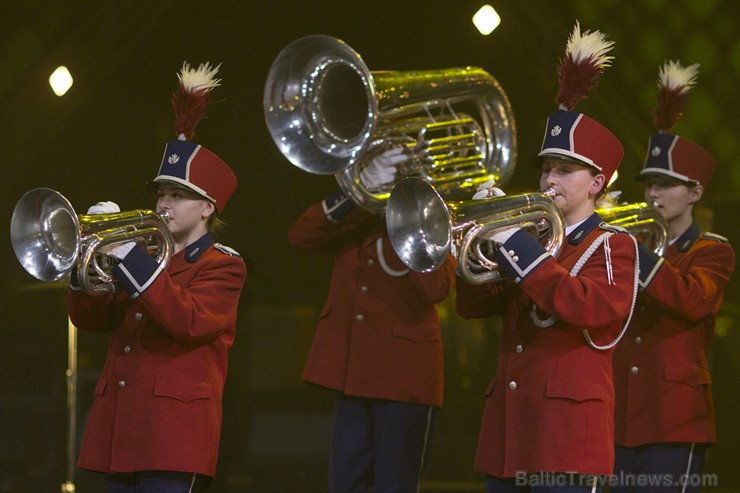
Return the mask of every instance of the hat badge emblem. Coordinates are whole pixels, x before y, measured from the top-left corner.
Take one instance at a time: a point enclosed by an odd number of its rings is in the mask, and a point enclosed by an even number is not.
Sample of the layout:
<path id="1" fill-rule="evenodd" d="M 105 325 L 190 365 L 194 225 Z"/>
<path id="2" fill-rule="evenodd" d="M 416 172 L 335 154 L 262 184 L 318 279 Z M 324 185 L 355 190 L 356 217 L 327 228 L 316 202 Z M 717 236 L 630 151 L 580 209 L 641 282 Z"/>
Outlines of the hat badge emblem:
<path id="1" fill-rule="evenodd" d="M 552 137 L 557 137 L 562 132 L 562 128 L 558 125 L 556 125 L 551 129 L 550 133 Z"/>
<path id="2" fill-rule="evenodd" d="M 169 156 L 167 160 L 169 164 L 175 164 L 179 162 L 180 158 L 178 154 L 174 154 L 173 152 L 173 154 Z"/>
<path id="3" fill-rule="evenodd" d="M 659 146 L 655 146 L 651 151 L 651 155 L 654 157 L 656 157 L 660 155 L 661 153 L 661 149 Z"/>

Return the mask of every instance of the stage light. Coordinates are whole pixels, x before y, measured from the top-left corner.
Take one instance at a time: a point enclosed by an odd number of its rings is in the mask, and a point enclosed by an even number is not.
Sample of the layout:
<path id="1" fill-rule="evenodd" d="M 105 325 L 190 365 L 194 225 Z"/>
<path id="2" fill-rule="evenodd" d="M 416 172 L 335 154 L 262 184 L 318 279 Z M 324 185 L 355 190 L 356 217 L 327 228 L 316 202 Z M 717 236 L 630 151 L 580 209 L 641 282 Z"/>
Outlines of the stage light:
<path id="1" fill-rule="evenodd" d="M 494 8 L 490 5 L 485 5 L 480 8 L 472 18 L 473 23 L 482 35 L 489 35 L 500 24 L 501 18 Z"/>
<path id="2" fill-rule="evenodd" d="M 73 84 L 73 79 L 68 69 L 64 66 L 59 66 L 51 75 L 49 78 L 49 83 L 54 93 L 58 96 L 63 96 Z"/>

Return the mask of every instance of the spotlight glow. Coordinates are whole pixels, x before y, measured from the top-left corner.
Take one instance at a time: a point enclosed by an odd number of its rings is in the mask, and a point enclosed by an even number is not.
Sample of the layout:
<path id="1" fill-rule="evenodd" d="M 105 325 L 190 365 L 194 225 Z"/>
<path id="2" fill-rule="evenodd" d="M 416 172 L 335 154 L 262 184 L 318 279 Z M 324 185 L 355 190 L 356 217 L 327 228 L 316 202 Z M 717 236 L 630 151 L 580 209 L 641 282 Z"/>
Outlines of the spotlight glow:
<path id="1" fill-rule="evenodd" d="M 49 83 L 54 93 L 58 96 L 63 96 L 73 84 L 73 79 L 68 69 L 64 66 L 59 66 L 51 75 L 49 78 Z"/>
<path id="2" fill-rule="evenodd" d="M 501 18 L 494 8 L 490 5 L 485 5 L 480 8 L 472 18 L 473 23 L 482 35 L 488 35 L 501 23 Z"/>

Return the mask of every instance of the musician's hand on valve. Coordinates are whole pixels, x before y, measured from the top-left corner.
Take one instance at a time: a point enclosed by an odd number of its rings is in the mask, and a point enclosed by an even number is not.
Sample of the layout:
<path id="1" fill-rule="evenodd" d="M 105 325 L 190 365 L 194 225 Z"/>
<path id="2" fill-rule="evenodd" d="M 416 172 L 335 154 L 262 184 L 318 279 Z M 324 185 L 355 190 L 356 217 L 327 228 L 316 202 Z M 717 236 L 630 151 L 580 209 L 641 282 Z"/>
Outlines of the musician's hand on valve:
<path id="1" fill-rule="evenodd" d="M 126 256 L 137 243 L 130 241 L 124 243 L 118 244 L 108 249 L 106 253 L 110 256 L 115 258 L 119 260 L 123 260 Z"/>
<path id="2" fill-rule="evenodd" d="M 495 186 L 495 180 L 491 179 L 479 186 L 473 197 L 473 200 L 479 200 L 505 196 L 505 193 L 500 189 Z M 521 228 L 511 227 L 484 235 L 484 238 L 497 244 L 503 244 Z"/>
<path id="3" fill-rule="evenodd" d="M 506 195 L 500 188 L 495 187 L 495 179 L 491 179 L 486 182 L 482 184 L 478 187 L 477 191 L 472 198 L 475 200 L 486 199 L 496 197 L 501 197 Z"/>
<path id="4" fill-rule="evenodd" d="M 106 254 L 119 260 L 121 260 L 128 254 L 135 244 L 134 242 L 125 242 L 127 243 L 120 244 L 106 245 L 100 248 L 100 253 Z M 109 201 L 101 201 L 88 208 L 87 214 L 107 214 L 120 212 L 120 207 L 115 202 Z"/>
<path id="5" fill-rule="evenodd" d="M 487 238 L 497 244 L 502 245 L 510 238 L 522 228 L 512 227 L 510 228 L 504 229 L 496 232 Z"/>
<path id="6" fill-rule="evenodd" d="M 409 156 L 404 153 L 404 148 L 400 147 L 396 147 L 383 152 L 375 157 L 371 158 L 362 171 L 360 177 L 362 181 L 367 188 L 377 188 L 390 183 L 394 181 L 398 164 L 408 160 Z"/>
<path id="7" fill-rule="evenodd" d="M 102 201 L 95 204 L 88 209 L 87 214 L 104 214 L 120 212 L 120 208 L 115 202 L 109 201 Z"/>

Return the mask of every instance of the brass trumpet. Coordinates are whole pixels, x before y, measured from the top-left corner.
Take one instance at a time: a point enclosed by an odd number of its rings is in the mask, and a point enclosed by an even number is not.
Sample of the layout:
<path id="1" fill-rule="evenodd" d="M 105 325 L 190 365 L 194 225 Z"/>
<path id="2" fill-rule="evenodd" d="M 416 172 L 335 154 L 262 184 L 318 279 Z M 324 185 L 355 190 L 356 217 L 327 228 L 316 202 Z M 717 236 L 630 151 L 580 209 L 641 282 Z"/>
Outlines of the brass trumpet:
<path id="1" fill-rule="evenodd" d="M 664 252 L 668 235 L 668 227 L 664 218 L 656 208 L 644 202 L 638 203 L 600 207 L 596 211 L 603 220 L 610 224 L 624 228 L 657 255 L 662 256 Z"/>
<path id="2" fill-rule="evenodd" d="M 561 212 L 549 196 L 540 192 L 498 197 L 481 200 L 451 201 L 445 202 L 433 187 L 423 180 L 411 177 L 402 180 L 395 186 L 389 198 L 386 213 L 386 223 L 390 240 L 400 259 L 411 269 L 418 272 L 429 272 L 439 268 L 449 253 L 456 257 L 458 275 L 470 284 L 481 284 L 498 280 L 502 277 L 498 264 L 490 258 L 491 237 L 496 231 L 516 227 L 524 229 L 537 238 L 547 233 L 546 249 L 556 257 L 564 237 L 565 223 Z"/>
<path id="3" fill-rule="evenodd" d="M 171 256 L 174 242 L 167 226 L 168 214 L 143 209 L 107 214 L 77 215 L 68 200 L 58 192 L 47 188 L 36 188 L 24 194 L 15 206 L 11 221 L 11 238 L 14 251 L 20 263 L 29 274 L 42 281 L 49 282 L 56 281 L 66 276 L 77 266 L 80 285 L 85 292 L 96 295 L 114 292 L 115 286 L 110 270 L 113 264 L 109 258 L 102 250 L 107 246 L 132 241 L 142 244 L 152 251 L 156 261 L 166 267 Z M 91 269 L 97 276 L 91 275 Z"/>

